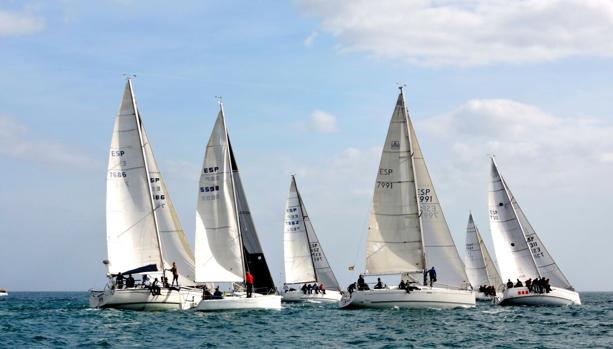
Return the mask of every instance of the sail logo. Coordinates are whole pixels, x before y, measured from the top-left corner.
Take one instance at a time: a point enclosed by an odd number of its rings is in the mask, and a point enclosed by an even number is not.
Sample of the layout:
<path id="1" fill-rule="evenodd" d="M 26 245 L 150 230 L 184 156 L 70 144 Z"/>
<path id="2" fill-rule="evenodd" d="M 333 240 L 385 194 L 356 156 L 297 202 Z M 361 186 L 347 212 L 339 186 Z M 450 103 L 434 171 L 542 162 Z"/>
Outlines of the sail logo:
<path id="1" fill-rule="evenodd" d="M 123 150 L 111 150 L 110 152 L 112 157 L 120 157 L 124 155 L 125 155 L 125 151 Z"/>
<path id="2" fill-rule="evenodd" d="M 203 173 L 207 174 L 212 173 L 217 173 L 219 169 L 220 168 L 216 166 L 214 167 L 207 167 L 203 168 Z"/>
<path id="3" fill-rule="evenodd" d="M 393 171 L 393 169 L 389 169 L 381 168 L 379 170 L 379 175 L 391 175 Z"/>

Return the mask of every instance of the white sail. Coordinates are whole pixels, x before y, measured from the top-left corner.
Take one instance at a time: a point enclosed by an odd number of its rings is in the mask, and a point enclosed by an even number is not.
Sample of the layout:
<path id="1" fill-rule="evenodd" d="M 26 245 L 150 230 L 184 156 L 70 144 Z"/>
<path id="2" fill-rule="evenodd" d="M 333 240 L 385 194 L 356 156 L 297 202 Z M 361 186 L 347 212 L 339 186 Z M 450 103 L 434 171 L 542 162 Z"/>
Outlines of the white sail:
<path id="1" fill-rule="evenodd" d="M 140 133 L 140 122 L 130 81 L 127 81 L 119 111 L 116 117 L 110 149 L 107 178 L 106 224 L 107 228 L 108 270 L 112 273 L 122 272 L 147 265 L 156 264 L 159 270 L 162 266 L 160 249 L 152 207 L 149 185 L 149 177 L 146 171 Z"/>
<path id="2" fill-rule="evenodd" d="M 540 276 L 550 279 L 550 285 L 568 289 L 572 289 L 572 286 L 558 266 L 543 244 L 525 215 L 505 181 L 504 183 L 509 197 L 513 206 L 527 243 Z"/>
<path id="3" fill-rule="evenodd" d="M 524 281 L 529 278 L 535 278 L 540 276 L 531 253 L 514 208 L 511 202 L 511 199 L 505 183 L 499 173 L 493 158 L 492 157 L 491 168 L 491 180 L 489 184 L 489 196 L 488 201 L 490 221 L 490 228 L 492 235 L 496 255 L 501 276 L 504 282 L 510 279 L 513 283 L 518 279 Z"/>
<path id="4" fill-rule="evenodd" d="M 179 284 L 185 286 L 190 285 L 194 283 L 194 258 L 192 252 L 177 215 L 159 168 L 153 154 L 152 148 L 143 126 L 142 131 L 144 153 L 146 157 L 149 173 L 149 181 L 154 204 L 154 210 L 157 220 L 159 232 L 160 243 L 162 247 L 162 254 L 164 261 L 165 269 L 170 269 L 175 261 L 179 274 Z"/>
<path id="5" fill-rule="evenodd" d="M 373 196 L 373 202 L 369 219 L 366 261 L 366 274 L 387 274 L 422 271 L 425 267 L 424 262 L 424 255 L 418 210 L 415 177 L 408 128 L 408 119 L 402 93 L 398 98 L 390 123 L 382 153 Z"/>
<path id="6" fill-rule="evenodd" d="M 412 145 L 413 157 L 417 182 L 417 195 L 420 205 L 420 211 L 427 267 L 434 267 L 437 271 L 437 283 L 450 287 L 461 288 L 467 288 L 468 280 L 463 262 L 459 255 L 448 226 L 430 176 L 410 118 L 408 116 L 408 123 Z"/>
<path id="7" fill-rule="evenodd" d="M 311 255 L 311 251 L 302 213 L 299 199 L 295 182 L 292 176 L 288 198 L 286 203 L 284 231 L 284 252 L 285 282 L 289 284 L 296 283 L 304 283 L 316 281 L 315 270 Z"/>
<path id="8" fill-rule="evenodd" d="M 243 281 L 244 275 L 242 248 L 239 232 L 238 219 L 232 173 L 230 150 L 223 112 L 221 109 L 207 145 L 200 177 L 196 217 L 196 239 L 195 243 L 196 263 L 196 282 L 238 282 Z"/>
<path id="9" fill-rule="evenodd" d="M 327 259 L 322 246 L 321 246 L 312 224 L 301 196 L 296 186 L 294 177 L 292 177 L 292 182 L 297 194 L 300 206 L 300 210 L 308 239 L 308 242 L 310 246 L 310 255 L 312 263 L 315 269 L 315 274 L 317 282 L 324 284 L 327 289 L 334 290 L 340 290 L 340 286 Z"/>
<path id="10" fill-rule="evenodd" d="M 466 236 L 466 248 L 465 259 L 466 273 L 473 288 L 485 285 L 498 287 L 503 284 L 478 229 L 474 222 L 471 214 L 468 222 Z"/>

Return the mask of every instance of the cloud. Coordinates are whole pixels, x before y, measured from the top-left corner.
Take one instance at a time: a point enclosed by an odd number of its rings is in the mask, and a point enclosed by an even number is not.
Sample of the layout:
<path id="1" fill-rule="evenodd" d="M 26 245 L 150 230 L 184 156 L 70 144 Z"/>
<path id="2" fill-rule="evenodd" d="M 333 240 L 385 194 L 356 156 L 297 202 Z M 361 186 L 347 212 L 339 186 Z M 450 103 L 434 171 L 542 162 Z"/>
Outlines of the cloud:
<path id="1" fill-rule="evenodd" d="M 553 185 L 571 190 L 576 189 L 585 182 L 585 178 L 593 178 L 602 177 L 604 172 L 613 173 L 613 122 L 586 117 L 561 117 L 546 112 L 535 106 L 504 99 L 470 100 L 449 113 L 422 121 L 418 124 L 422 130 L 436 137 L 438 141 L 447 142 L 452 153 L 448 156 L 455 178 L 450 181 L 467 183 L 479 175 L 474 170 L 481 171 L 486 154 L 495 154 L 526 186 L 537 187 L 544 185 Z"/>
<path id="2" fill-rule="evenodd" d="M 337 38 L 341 50 L 353 52 L 365 52 L 379 57 L 399 59 L 420 65 L 440 65 L 467 66 L 498 63 L 517 63 L 547 61 L 573 56 L 613 57 L 613 2 L 609 0 L 476 0 L 466 1 L 444 0 L 419 0 L 415 1 L 393 0 L 376 1 L 360 0 L 300 0 L 299 5 L 305 13 L 322 18 L 322 29 Z"/>
<path id="3" fill-rule="evenodd" d="M 13 36 L 30 34 L 42 30 L 45 25 L 44 19 L 33 15 L 29 13 L 19 12 L 12 12 L 4 10 L 0 10 L 0 36 Z"/>
<path id="4" fill-rule="evenodd" d="M 326 112 L 320 110 L 316 110 L 311 114 L 308 126 L 308 128 L 322 133 L 331 133 L 336 132 L 337 128 L 336 127 L 336 120 L 335 116 Z"/>
<path id="5" fill-rule="evenodd" d="M 313 46 L 314 42 L 318 35 L 318 33 L 317 31 L 313 31 L 304 41 L 304 45 L 309 48 Z"/>
<path id="6" fill-rule="evenodd" d="M 9 117 L 0 114 L 0 156 L 4 156 L 16 159 L 31 161 L 38 163 L 54 165 L 67 166 L 74 168 L 87 169 L 97 169 L 101 167 L 100 162 L 91 158 L 80 151 L 73 146 L 66 145 L 55 140 L 35 138 L 29 135 L 26 127 Z"/>

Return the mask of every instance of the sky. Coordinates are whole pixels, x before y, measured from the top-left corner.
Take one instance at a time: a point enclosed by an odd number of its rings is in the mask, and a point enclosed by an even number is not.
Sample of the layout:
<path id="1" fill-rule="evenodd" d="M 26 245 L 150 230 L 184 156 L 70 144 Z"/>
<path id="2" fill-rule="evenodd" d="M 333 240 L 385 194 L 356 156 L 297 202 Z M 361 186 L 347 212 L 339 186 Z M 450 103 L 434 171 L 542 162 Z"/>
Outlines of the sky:
<path id="1" fill-rule="evenodd" d="M 124 0 L 88 1 L 66 0 L 0 0 L 0 287 L 12 290 L 86 290 L 104 285 L 106 164 L 114 118 L 118 109 L 127 74 L 135 74 L 134 89 L 145 128 L 187 236 L 193 244 L 199 170 L 218 107 L 214 96 L 223 96 L 228 126 L 247 196 L 266 256 L 277 285 L 283 282 L 282 234 L 284 206 L 293 173 L 324 250 L 341 284 L 346 285 L 356 276 L 347 267 L 363 268 L 367 222 L 380 153 L 400 84 L 405 85 L 406 101 L 440 201 L 459 252 L 462 256 L 469 210 L 493 254 L 487 213 L 488 155 L 495 154 L 499 168 L 539 236 L 577 290 L 613 290 L 612 228 L 609 222 L 613 200 L 613 0 L 434 0 L 190 1 L 181 2 Z"/>

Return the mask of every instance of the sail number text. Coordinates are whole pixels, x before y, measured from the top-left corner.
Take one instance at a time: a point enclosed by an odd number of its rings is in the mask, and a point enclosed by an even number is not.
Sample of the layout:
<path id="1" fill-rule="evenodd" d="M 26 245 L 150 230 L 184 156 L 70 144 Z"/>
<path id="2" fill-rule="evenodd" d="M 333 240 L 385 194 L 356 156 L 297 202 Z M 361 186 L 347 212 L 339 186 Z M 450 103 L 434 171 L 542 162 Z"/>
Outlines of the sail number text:
<path id="1" fill-rule="evenodd" d="M 219 169 L 220 168 L 216 166 L 214 167 L 207 167 L 203 168 L 203 173 L 207 174 L 212 173 L 217 173 Z"/>
<path id="2" fill-rule="evenodd" d="M 377 181 L 377 188 L 392 189 L 393 187 L 393 182 L 381 181 Z"/>
<path id="3" fill-rule="evenodd" d="M 432 193 L 431 189 L 427 188 L 423 189 L 421 187 L 418 191 L 419 201 L 422 202 L 431 202 L 433 201 L 433 197 L 431 193 Z"/>

